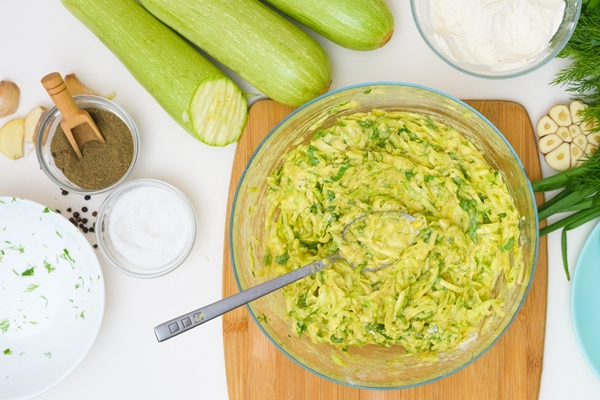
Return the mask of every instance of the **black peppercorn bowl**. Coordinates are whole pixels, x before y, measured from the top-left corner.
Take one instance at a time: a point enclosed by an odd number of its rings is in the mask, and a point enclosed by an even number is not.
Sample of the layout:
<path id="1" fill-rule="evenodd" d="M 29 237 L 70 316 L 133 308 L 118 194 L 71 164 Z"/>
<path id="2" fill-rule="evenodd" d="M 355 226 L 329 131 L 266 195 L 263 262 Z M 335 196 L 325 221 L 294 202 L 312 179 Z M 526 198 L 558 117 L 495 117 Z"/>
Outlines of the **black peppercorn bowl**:
<path id="1" fill-rule="evenodd" d="M 89 182 L 89 178 L 78 176 L 79 163 L 83 167 L 85 157 L 94 157 L 93 153 L 83 146 L 83 159 L 72 158 L 72 165 L 67 168 L 59 162 L 59 158 L 73 151 L 70 147 L 63 148 L 58 155 L 55 143 L 53 148 L 53 140 L 57 134 L 61 135 L 60 131 L 61 113 L 55 106 L 45 113 L 37 127 L 35 142 L 37 157 L 41 168 L 52 181 L 62 189 L 70 192 L 87 195 L 96 194 L 109 191 L 122 183 L 130 174 L 136 165 L 140 148 L 140 139 L 138 130 L 134 121 L 125 110 L 112 101 L 99 96 L 89 95 L 74 96 L 75 103 L 81 108 L 95 111 L 101 115 L 108 117 L 104 131 L 99 125 L 100 132 L 107 138 L 108 129 L 118 128 L 121 139 L 125 139 L 126 146 L 112 140 L 105 143 L 96 142 L 91 146 L 104 146 L 102 150 L 108 149 L 107 144 L 113 147 L 115 159 L 92 159 L 91 168 L 99 168 L 92 175 L 101 180 Z M 99 154 L 106 154 L 106 150 Z"/>

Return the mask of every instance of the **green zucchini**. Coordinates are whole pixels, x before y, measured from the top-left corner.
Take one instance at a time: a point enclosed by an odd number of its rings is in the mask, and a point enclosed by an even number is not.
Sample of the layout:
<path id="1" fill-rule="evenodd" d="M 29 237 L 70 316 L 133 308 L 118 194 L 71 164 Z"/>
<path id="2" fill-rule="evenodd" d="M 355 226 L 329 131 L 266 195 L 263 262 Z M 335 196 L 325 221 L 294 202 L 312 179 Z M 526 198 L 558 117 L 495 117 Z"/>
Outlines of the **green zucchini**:
<path id="1" fill-rule="evenodd" d="M 247 119 L 247 102 L 241 90 L 227 76 L 176 33 L 159 21 L 134 0 L 62 0 L 63 5 L 109 48 L 143 87 L 152 95 L 165 111 L 194 137 L 209 145 L 224 146 L 237 140 L 244 129 Z"/>
<path id="2" fill-rule="evenodd" d="M 331 66 L 328 56 L 319 44 L 304 31 L 265 5 L 256 0 L 141 0 L 142 5 L 159 19 L 247 81 L 264 94 L 277 102 L 291 106 L 299 106 L 328 90 L 331 80 Z"/>
<path id="3" fill-rule="evenodd" d="M 365 51 L 379 48 L 386 44 L 392 36 L 394 29 L 394 21 L 393 16 L 385 0 L 264 0 L 283 13 L 335 43 L 348 49 Z"/>

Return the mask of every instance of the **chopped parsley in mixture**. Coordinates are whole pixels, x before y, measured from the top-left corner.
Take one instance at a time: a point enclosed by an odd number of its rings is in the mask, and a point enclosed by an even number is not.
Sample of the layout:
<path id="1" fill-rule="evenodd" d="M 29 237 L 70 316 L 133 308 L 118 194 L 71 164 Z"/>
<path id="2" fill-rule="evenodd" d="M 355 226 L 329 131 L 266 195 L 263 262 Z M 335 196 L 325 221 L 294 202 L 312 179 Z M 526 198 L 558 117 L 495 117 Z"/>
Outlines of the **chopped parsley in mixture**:
<path id="1" fill-rule="evenodd" d="M 363 246 L 366 258 L 391 253 L 391 265 L 368 273 L 358 264 L 355 269 L 342 259 L 328 268 L 285 287 L 283 293 L 292 327 L 297 335 L 308 335 L 314 342 L 329 343 L 341 349 L 371 344 L 403 346 L 408 353 L 437 353 L 453 349 L 481 326 L 485 316 L 503 313 L 503 303 L 497 299 L 496 284 L 512 285 L 523 268 L 520 245 L 519 214 L 500 174 L 486 163 L 481 153 L 455 129 L 423 116 L 409 113 L 374 111 L 340 118 L 335 126 L 318 131 L 310 142 L 299 146 L 285 156 L 282 166 L 272 172 L 268 180 L 267 196 L 271 206 L 266 223 L 267 235 L 263 264 L 266 273 L 280 275 L 336 252 L 345 246 L 341 233 L 346 225 L 364 215 L 384 215 L 391 211 L 406 213 L 417 217 L 419 225 L 407 246 L 396 252 L 390 251 L 399 237 L 395 229 L 382 229 L 368 234 L 371 241 Z"/>

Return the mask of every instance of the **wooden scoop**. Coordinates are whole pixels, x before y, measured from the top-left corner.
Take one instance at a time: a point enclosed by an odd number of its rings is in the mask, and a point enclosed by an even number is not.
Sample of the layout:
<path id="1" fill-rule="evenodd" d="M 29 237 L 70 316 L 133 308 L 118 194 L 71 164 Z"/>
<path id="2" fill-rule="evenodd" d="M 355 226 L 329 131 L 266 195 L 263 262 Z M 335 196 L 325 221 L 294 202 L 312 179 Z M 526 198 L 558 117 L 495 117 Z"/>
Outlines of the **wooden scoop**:
<path id="1" fill-rule="evenodd" d="M 93 120 L 87 111 L 78 107 L 59 73 L 54 72 L 43 77 L 41 81 L 44 87 L 52 99 L 62 116 L 60 124 L 66 136 L 78 157 L 82 157 L 81 149 L 84 144 L 92 140 L 98 140 L 105 144 L 105 140 Z"/>

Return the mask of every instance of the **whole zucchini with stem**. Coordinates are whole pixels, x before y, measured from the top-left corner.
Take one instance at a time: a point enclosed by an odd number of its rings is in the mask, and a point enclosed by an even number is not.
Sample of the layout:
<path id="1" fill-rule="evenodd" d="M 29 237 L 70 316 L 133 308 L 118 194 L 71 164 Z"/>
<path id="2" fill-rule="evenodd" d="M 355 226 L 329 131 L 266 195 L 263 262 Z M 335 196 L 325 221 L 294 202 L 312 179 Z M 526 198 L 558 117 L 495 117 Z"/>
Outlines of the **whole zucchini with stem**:
<path id="1" fill-rule="evenodd" d="M 196 138 L 209 145 L 223 146 L 237 140 L 244 129 L 247 119 L 247 103 L 243 93 L 234 82 L 176 33 L 153 16 L 134 0 L 62 0 L 63 5 L 106 45 L 124 65 L 135 78 L 156 100 L 168 114 Z"/>
<path id="2" fill-rule="evenodd" d="M 142 5 L 163 22 L 247 81 L 264 94 L 277 102 L 291 106 L 299 106 L 327 91 L 331 81 L 331 65 L 328 56 L 319 44 L 304 31 L 265 5 L 255 0 L 141 0 Z"/>
<path id="3" fill-rule="evenodd" d="M 354 50 L 373 50 L 381 47 L 387 43 L 393 35 L 394 27 L 394 21 L 393 16 L 385 0 L 263 0 L 283 13 L 335 43 L 343 47 Z"/>

